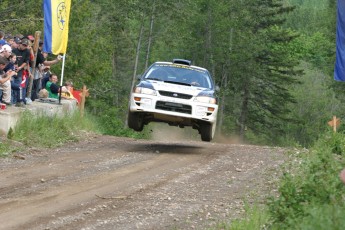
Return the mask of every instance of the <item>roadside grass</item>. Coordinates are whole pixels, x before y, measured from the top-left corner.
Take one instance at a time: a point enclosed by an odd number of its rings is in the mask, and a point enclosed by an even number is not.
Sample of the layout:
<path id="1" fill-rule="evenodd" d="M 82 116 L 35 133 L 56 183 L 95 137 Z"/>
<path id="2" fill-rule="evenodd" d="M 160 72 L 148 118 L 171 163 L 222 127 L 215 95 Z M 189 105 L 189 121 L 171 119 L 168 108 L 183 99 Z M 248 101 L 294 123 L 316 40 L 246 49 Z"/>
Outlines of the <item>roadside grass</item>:
<path id="1" fill-rule="evenodd" d="M 150 132 L 149 130 L 139 133 L 125 127 L 125 125 L 116 116 L 115 110 L 111 117 L 114 117 L 111 119 L 105 119 L 101 117 L 96 117 L 85 112 L 82 119 L 80 115 L 79 110 L 63 116 L 52 115 L 54 116 L 48 116 L 44 114 L 34 115 L 29 111 L 23 112 L 15 127 L 10 129 L 6 135 L 8 138 L 0 138 L 0 157 L 8 157 L 11 153 L 23 150 L 28 147 L 35 147 L 52 148 L 60 146 L 69 142 L 75 142 L 85 137 L 91 133 L 97 133 L 105 135 L 121 136 L 139 139 L 147 139 Z"/>
<path id="2" fill-rule="evenodd" d="M 106 121 L 99 117 L 95 117 L 87 113 L 81 118 L 79 111 L 78 110 L 73 113 L 62 116 L 52 115 L 54 116 L 48 116 L 43 114 L 39 115 L 34 115 L 29 111 L 25 111 L 21 116 L 14 128 L 9 130 L 7 134 L 7 139 L 3 137 L 0 141 L 0 157 L 5 157 L 10 155 L 11 153 L 25 149 L 27 147 L 37 147 L 52 148 L 60 146 L 69 142 L 75 142 L 83 138 L 90 133 L 97 133 L 107 135 L 121 136 L 135 138 L 147 138 L 149 132 L 138 133 L 126 128 L 122 122 L 116 118 L 114 113 L 113 119 Z"/>
<path id="3" fill-rule="evenodd" d="M 254 207 L 245 206 L 245 214 L 243 218 L 241 219 L 236 219 L 228 223 L 219 223 L 215 228 L 215 229 L 224 230 L 255 230 L 266 229 L 265 226 L 268 223 L 269 219 L 269 212 L 262 207 L 257 205 L 252 206 Z"/>
<path id="4" fill-rule="evenodd" d="M 255 206 L 248 209 L 246 216 L 243 219 L 235 220 L 228 224 L 219 225 L 216 229 L 245 229 L 249 230 L 258 229 L 284 229 L 321 230 L 328 229 L 337 230 L 345 229 L 345 186 L 341 181 L 339 177 L 339 173 L 345 166 L 345 133 L 334 133 L 330 131 L 320 138 L 314 146 L 308 151 L 301 151 L 290 155 L 290 160 L 285 164 L 283 169 L 284 173 L 278 184 L 278 196 L 269 197 L 266 202 L 266 208 L 262 210 Z"/>
<path id="5" fill-rule="evenodd" d="M 14 150 L 6 140 L 2 140 L 0 143 L 0 157 L 6 157 L 11 153 L 14 151 Z"/>
<path id="6" fill-rule="evenodd" d="M 83 118 L 80 117 L 79 111 L 62 116 L 33 115 L 32 113 L 25 111 L 16 125 L 14 129 L 9 131 L 7 135 L 8 140 L 19 142 L 25 146 L 36 147 L 45 147 L 50 148 L 60 146 L 68 142 L 77 141 L 89 132 L 98 132 L 93 119 L 84 114 Z"/>

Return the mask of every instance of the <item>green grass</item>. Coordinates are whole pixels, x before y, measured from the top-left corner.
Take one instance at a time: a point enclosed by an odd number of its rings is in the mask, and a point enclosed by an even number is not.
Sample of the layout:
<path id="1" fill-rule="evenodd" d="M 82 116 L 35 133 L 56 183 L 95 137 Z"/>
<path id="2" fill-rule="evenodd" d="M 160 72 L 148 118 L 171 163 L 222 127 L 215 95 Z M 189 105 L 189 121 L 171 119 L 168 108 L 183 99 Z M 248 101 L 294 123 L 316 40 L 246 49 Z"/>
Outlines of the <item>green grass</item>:
<path id="1" fill-rule="evenodd" d="M 0 144 L 0 157 L 7 157 L 10 153 L 14 151 L 14 148 L 11 148 L 11 145 L 7 142 L 9 141 L 4 140 L 6 141 L 1 141 Z"/>
<path id="2" fill-rule="evenodd" d="M 81 118 L 79 113 L 77 112 L 63 116 L 54 116 L 34 115 L 29 112 L 24 112 L 20 119 L 17 123 L 14 129 L 9 131 L 7 136 L 9 140 L 10 139 L 21 143 L 25 146 L 36 147 L 48 147 L 48 148 L 60 146 L 66 143 L 70 142 L 77 141 L 82 137 L 84 132 L 97 132 L 97 128 L 91 118 L 85 116 Z"/>
<path id="3" fill-rule="evenodd" d="M 245 214 L 244 218 L 240 219 L 236 219 L 229 223 L 221 223 L 217 225 L 215 229 L 218 230 L 256 230 L 265 229 L 265 225 L 268 223 L 269 219 L 269 215 L 268 211 L 263 208 L 258 206 L 259 205 L 255 205 L 252 207 L 245 206 Z"/>

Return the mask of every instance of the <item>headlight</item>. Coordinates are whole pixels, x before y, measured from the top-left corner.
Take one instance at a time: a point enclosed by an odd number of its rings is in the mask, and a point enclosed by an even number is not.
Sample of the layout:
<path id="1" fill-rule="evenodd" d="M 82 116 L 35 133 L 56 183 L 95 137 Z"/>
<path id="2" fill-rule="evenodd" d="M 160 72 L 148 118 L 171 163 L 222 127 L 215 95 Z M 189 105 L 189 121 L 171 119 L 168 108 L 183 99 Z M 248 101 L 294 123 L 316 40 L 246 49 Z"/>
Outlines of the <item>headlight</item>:
<path id="1" fill-rule="evenodd" d="M 152 95 L 156 95 L 156 91 L 152 89 L 140 87 L 135 87 L 133 91 L 133 92 L 138 93 Z"/>
<path id="2" fill-rule="evenodd" d="M 197 96 L 194 101 L 200 102 L 202 103 L 215 104 L 217 103 L 215 98 L 206 96 Z"/>

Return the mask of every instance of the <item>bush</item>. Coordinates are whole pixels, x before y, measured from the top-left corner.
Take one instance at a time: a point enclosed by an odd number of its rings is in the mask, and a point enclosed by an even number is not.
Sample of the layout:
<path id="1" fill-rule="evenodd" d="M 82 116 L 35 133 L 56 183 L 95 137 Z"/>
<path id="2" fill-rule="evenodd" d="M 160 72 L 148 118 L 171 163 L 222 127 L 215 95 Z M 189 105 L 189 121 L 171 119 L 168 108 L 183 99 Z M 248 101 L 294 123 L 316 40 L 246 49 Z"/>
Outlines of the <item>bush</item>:
<path id="1" fill-rule="evenodd" d="M 327 133 L 324 137 L 319 140 L 315 147 L 305 154 L 300 155 L 288 168 L 283 177 L 279 189 L 279 196 L 275 198 L 271 198 L 269 204 L 270 211 L 273 223 L 273 228 L 286 229 L 296 228 L 302 222 L 306 225 L 312 216 L 320 215 L 318 219 L 325 218 L 329 218 L 333 224 L 341 221 L 334 219 L 335 217 L 331 211 L 324 207 L 337 207 L 341 208 L 345 205 L 344 201 L 345 187 L 341 182 L 339 178 L 339 174 L 345 164 L 344 157 L 345 136 L 343 134 Z M 341 227 L 345 228 L 345 224 Z"/>

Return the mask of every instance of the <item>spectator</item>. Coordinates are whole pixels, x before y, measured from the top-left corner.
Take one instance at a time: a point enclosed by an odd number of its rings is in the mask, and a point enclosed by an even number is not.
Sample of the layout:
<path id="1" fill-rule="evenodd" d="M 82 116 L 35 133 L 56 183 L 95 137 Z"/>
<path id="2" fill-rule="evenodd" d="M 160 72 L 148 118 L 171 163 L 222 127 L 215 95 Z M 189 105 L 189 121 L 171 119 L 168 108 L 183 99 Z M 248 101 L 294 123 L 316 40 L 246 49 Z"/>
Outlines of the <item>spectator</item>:
<path id="1" fill-rule="evenodd" d="M 21 39 L 17 38 L 19 37 L 14 37 L 13 41 L 10 46 L 11 46 L 12 50 L 17 49 L 19 46 L 21 42 Z"/>
<path id="2" fill-rule="evenodd" d="M 23 89 L 22 85 L 15 82 L 13 78 L 11 78 L 11 88 L 14 93 L 10 94 L 12 95 L 11 102 L 16 101 L 16 106 L 19 107 L 23 107 L 23 103 L 21 103 L 23 100 Z M 9 62 L 5 68 L 4 71 L 6 72 L 9 70 L 15 71 L 16 69 L 16 64 L 15 66 L 16 60 L 16 56 L 13 52 L 8 58 Z M 17 98 L 12 98 L 15 97 Z"/>
<path id="3" fill-rule="evenodd" d="M 44 70 L 43 71 L 41 85 L 40 89 L 45 89 L 46 85 L 50 78 L 51 74 L 50 70 L 50 66 L 43 66 Z"/>
<path id="4" fill-rule="evenodd" d="M 0 48 L 4 45 L 6 45 L 6 41 L 2 39 L 0 39 Z"/>
<path id="5" fill-rule="evenodd" d="M 26 38 L 33 43 L 35 38 L 34 37 L 33 35 L 28 35 L 23 38 Z"/>
<path id="6" fill-rule="evenodd" d="M 0 89 L 2 96 L 2 100 L 1 98 L 2 103 L 9 105 L 11 105 L 11 86 L 10 79 L 17 73 L 14 71 L 10 70 L 5 73 L 3 70 L 6 66 L 8 64 L 8 60 L 4 57 L 0 56 Z"/>
<path id="7" fill-rule="evenodd" d="M 33 101 L 38 98 L 37 97 L 38 93 L 40 89 L 45 88 L 45 84 L 43 86 L 42 82 L 44 78 L 44 75 L 46 67 L 50 68 L 51 65 L 58 63 L 61 59 L 59 56 L 54 60 L 50 61 L 47 60 L 48 53 L 44 52 L 42 52 L 43 41 L 41 39 L 39 42 L 39 46 L 37 54 L 35 70 L 33 83 L 32 88 L 31 100 Z M 47 82 L 49 78 L 49 76 L 45 79 L 45 83 Z"/>
<path id="8" fill-rule="evenodd" d="M 73 94 L 73 84 L 71 80 L 67 80 L 62 88 L 62 90 L 61 97 L 67 99 L 73 99 L 77 101 Z"/>
<path id="9" fill-rule="evenodd" d="M 5 37 L 6 42 L 10 47 L 14 41 L 14 37 L 10 35 L 8 35 L 6 36 Z"/>
<path id="10" fill-rule="evenodd" d="M 8 45 L 7 44 L 3 45 L 0 49 L 0 56 L 2 56 L 6 58 L 7 59 L 8 59 L 12 52 L 12 48 Z"/>
<path id="11" fill-rule="evenodd" d="M 8 58 L 7 58 L 9 62 L 8 63 L 4 70 L 6 73 L 8 69 L 9 70 L 15 71 L 16 69 L 15 62 L 16 64 L 16 55 L 13 53 L 11 53 Z"/>
<path id="12" fill-rule="evenodd" d="M 22 83 L 23 73 L 25 69 L 25 68 L 30 60 L 30 52 L 28 49 L 28 45 L 29 43 L 27 39 L 22 39 L 20 44 L 18 48 L 11 51 L 17 56 L 17 63 L 18 67 L 16 71 L 17 72 L 17 76 L 14 79 L 14 83 L 19 85 Z M 18 98 L 25 98 L 25 95 L 21 95 L 20 97 L 16 96 L 12 97 L 15 99 Z M 13 103 L 15 103 L 18 101 L 14 100 Z"/>
<path id="13" fill-rule="evenodd" d="M 59 94 L 59 87 L 57 83 L 58 82 L 58 78 L 56 74 L 51 74 L 51 75 L 48 82 L 47 83 L 45 88 L 48 92 L 49 93 L 48 97 L 51 98 L 53 98 L 58 99 L 59 97 L 58 92 Z"/>

